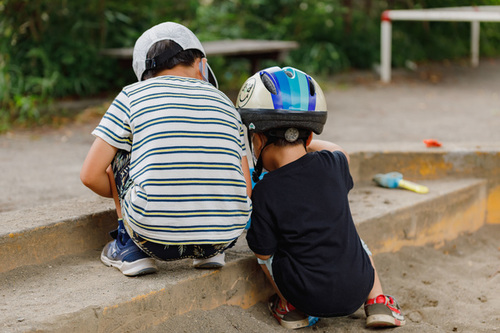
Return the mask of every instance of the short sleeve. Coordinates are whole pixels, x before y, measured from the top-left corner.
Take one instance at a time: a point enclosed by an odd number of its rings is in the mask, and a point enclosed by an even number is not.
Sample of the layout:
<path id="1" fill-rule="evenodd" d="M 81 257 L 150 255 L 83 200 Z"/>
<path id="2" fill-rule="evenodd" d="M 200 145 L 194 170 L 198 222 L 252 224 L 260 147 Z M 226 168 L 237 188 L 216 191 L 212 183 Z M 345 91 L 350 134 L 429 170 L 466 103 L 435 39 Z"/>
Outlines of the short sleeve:
<path id="1" fill-rule="evenodd" d="M 132 145 L 132 133 L 130 123 L 130 105 L 128 97 L 126 93 L 123 90 L 115 99 L 106 112 L 98 125 L 91 134 L 102 139 L 112 146 L 122 150 L 131 151 Z"/>
<path id="2" fill-rule="evenodd" d="M 338 150 L 335 151 L 330 153 L 332 154 L 334 159 L 334 163 L 337 167 L 340 172 L 341 175 L 347 190 L 350 191 L 354 186 L 354 182 L 352 178 L 351 174 L 349 170 L 349 163 L 347 160 L 347 158 L 344 153 Z"/>
<path id="3" fill-rule="evenodd" d="M 254 206 L 252 211 L 250 227 L 247 232 L 246 238 L 249 247 L 254 253 L 262 255 L 272 255 L 276 252 L 277 246 L 276 227 L 268 214 L 269 213 L 261 203 L 265 203 L 265 199 L 263 200 L 255 197 L 257 193 L 253 192 L 252 198 Z M 256 207 L 256 203 L 261 207 Z"/>

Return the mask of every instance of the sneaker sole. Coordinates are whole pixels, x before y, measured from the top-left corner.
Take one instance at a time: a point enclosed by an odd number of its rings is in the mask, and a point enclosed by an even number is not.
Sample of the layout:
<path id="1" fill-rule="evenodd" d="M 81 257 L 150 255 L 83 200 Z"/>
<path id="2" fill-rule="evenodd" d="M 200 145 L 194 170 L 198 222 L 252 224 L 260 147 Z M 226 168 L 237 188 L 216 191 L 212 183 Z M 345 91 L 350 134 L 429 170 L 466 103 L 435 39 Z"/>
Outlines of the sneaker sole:
<path id="1" fill-rule="evenodd" d="M 206 263 L 192 266 L 197 269 L 208 269 L 221 268 L 225 265 L 220 263 L 214 262 L 209 262 L 211 263 Z"/>
<path id="2" fill-rule="evenodd" d="M 121 271 L 124 275 L 129 276 L 136 276 L 149 274 L 158 272 L 154 259 L 150 258 L 146 258 L 137 260 L 133 262 L 115 261 L 111 260 L 102 254 L 101 255 L 101 260 L 105 266 L 116 268 Z"/>
<path id="3" fill-rule="evenodd" d="M 211 258 L 205 259 L 194 259 L 193 262 L 193 267 L 199 269 L 209 269 L 220 268 L 224 266 L 225 264 L 225 254 L 223 253 L 215 256 Z"/>
<path id="4" fill-rule="evenodd" d="M 277 321 L 278 321 L 281 326 L 287 329 L 298 329 L 306 327 L 313 325 L 311 324 L 310 324 L 308 319 L 306 319 L 298 321 L 286 321 L 282 320 L 282 318 L 278 316 L 273 312 L 272 313 L 272 314 Z"/>
<path id="5" fill-rule="evenodd" d="M 300 321 L 291 322 L 282 320 L 277 316 L 273 314 L 273 315 L 278 321 L 282 327 L 289 329 L 298 329 L 312 326 L 316 324 L 319 320 L 319 318 L 317 317 L 311 317 L 307 319 Z"/>
<path id="6" fill-rule="evenodd" d="M 287 329 L 298 329 L 312 326 L 318 322 L 320 318 L 310 316 L 307 318 L 302 320 L 296 321 L 285 321 L 274 312 L 270 304 L 268 302 L 268 308 L 271 313 L 276 320 L 278 321 L 281 326 Z"/>
<path id="7" fill-rule="evenodd" d="M 366 320 L 366 327 L 390 327 L 401 326 L 405 325 L 405 321 L 401 321 L 389 315 L 385 315 L 382 314 L 378 315 L 373 315 L 369 316 Z"/>

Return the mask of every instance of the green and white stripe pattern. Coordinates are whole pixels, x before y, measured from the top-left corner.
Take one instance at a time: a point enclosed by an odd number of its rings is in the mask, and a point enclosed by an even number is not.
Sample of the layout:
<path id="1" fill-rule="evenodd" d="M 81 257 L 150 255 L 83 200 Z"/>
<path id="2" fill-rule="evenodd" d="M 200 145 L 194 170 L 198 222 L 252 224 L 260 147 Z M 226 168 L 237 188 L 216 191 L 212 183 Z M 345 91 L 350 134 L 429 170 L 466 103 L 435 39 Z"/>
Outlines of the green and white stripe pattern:
<path id="1" fill-rule="evenodd" d="M 171 76 L 162 76 L 133 84 L 124 88 L 114 101 L 93 133 L 115 147 L 131 152 L 130 176 L 134 183 L 123 201 L 122 211 L 133 230 L 144 238 L 153 242 L 168 244 L 211 244 L 228 242 L 238 237 L 244 229 L 251 211 L 251 202 L 246 193 L 246 186 L 241 167 L 241 158 L 246 155 L 243 128 L 240 117 L 229 99 L 211 85 L 201 80 Z"/>

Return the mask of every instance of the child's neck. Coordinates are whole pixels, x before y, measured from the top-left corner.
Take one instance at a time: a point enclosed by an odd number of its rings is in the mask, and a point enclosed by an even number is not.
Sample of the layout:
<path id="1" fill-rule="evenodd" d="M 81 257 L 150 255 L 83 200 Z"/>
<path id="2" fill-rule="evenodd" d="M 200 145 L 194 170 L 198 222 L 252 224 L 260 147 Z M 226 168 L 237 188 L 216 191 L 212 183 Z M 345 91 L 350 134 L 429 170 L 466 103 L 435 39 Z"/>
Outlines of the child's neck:
<path id="1" fill-rule="evenodd" d="M 299 159 L 307 153 L 303 145 L 299 145 L 279 147 L 274 145 L 270 145 L 265 149 L 263 157 L 263 165 L 265 169 L 269 171 L 273 171 Z"/>
<path id="2" fill-rule="evenodd" d="M 203 78 L 200 73 L 198 68 L 193 65 L 194 66 L 178 65 L 170 69 L 165 69 L 157 73 L 155 76 L 162 76 L 169 75 L 183 77 L 194 78 L 199 79 L 203 79 Z"/>

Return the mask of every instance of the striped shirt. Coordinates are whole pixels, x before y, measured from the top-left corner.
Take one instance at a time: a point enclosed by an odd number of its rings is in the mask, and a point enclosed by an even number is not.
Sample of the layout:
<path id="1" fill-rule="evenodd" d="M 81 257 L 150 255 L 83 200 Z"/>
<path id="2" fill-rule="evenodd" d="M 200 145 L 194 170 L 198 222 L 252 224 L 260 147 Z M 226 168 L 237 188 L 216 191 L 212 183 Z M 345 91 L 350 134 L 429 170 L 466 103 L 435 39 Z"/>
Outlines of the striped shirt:
<path id="1" fill-rule="evenodd" d="M 246 185 L 241 166 L 242 156 L 246 156 L 243 128 L 240 117 L 230 100 L 221 92 L 208 83 L 196 79 L 173 76 L 161 76 L 132 84 L 124 88 L 116 98 L 93 133 L 114 147 L 131 152 L 130 175 L 133 183 L 122 202 L 122 213 L 134 231 L 149 241 L 164 244 L 211 244 L 228 242 L 237 238 L 243 232 L 251 211 L 251 202 L 246 193 Z"/>

